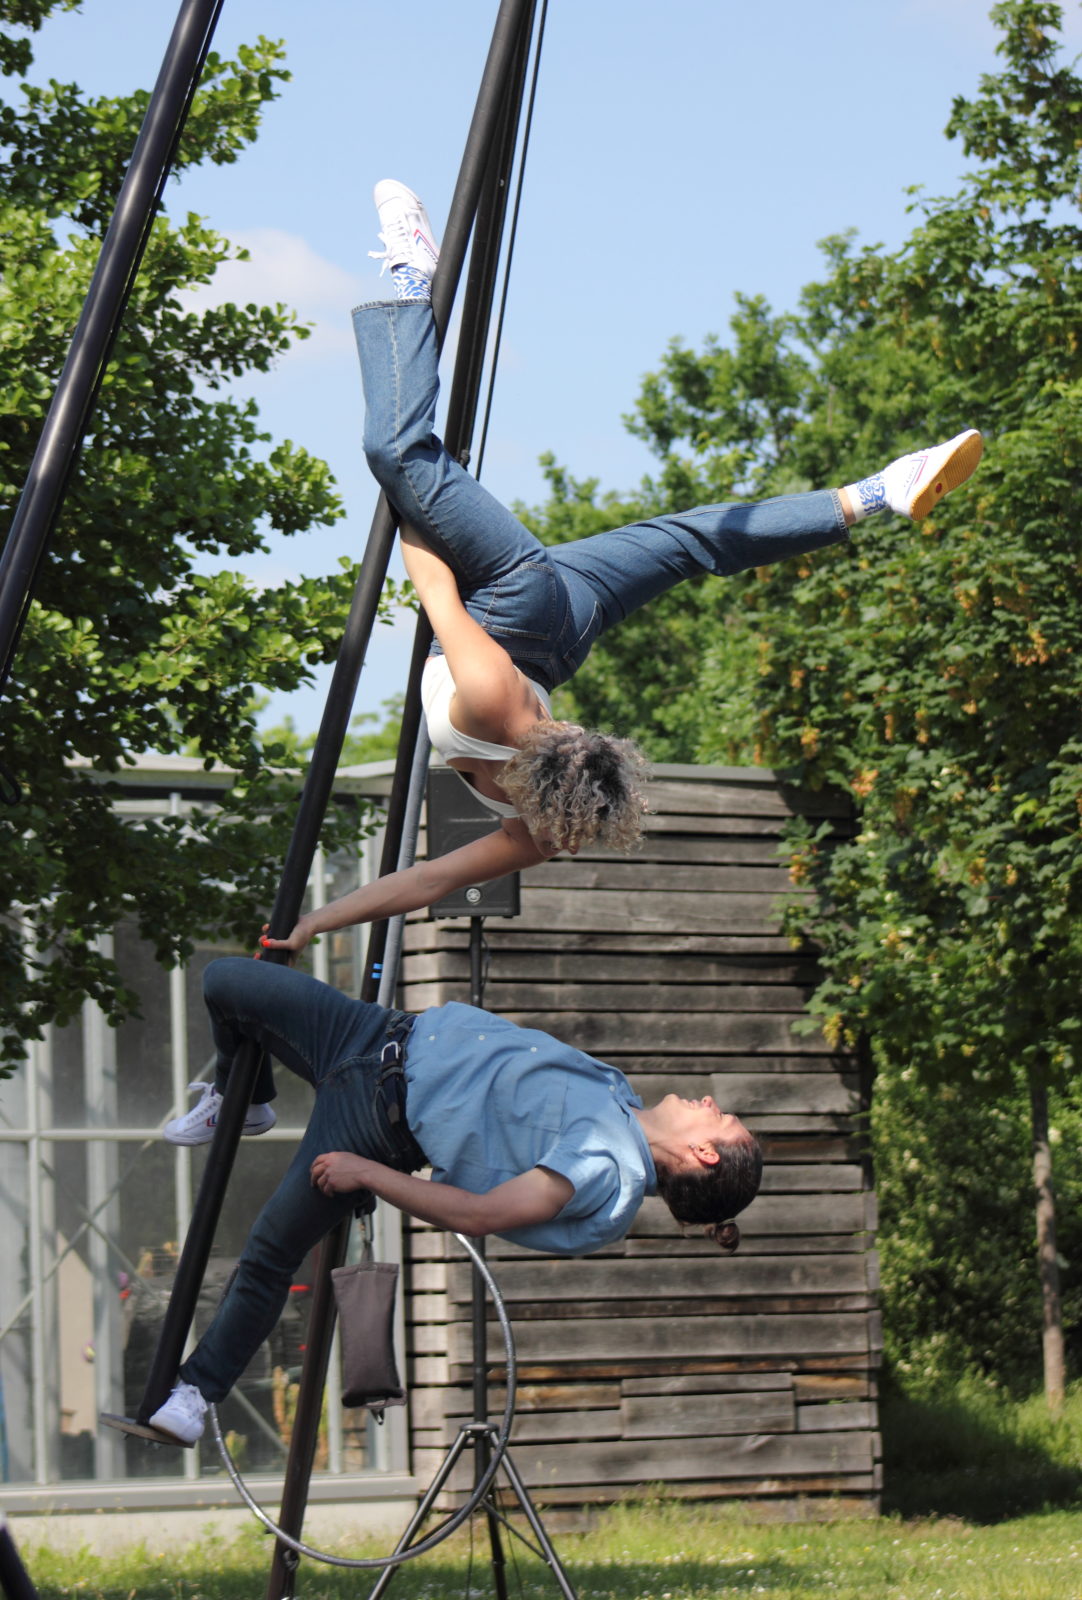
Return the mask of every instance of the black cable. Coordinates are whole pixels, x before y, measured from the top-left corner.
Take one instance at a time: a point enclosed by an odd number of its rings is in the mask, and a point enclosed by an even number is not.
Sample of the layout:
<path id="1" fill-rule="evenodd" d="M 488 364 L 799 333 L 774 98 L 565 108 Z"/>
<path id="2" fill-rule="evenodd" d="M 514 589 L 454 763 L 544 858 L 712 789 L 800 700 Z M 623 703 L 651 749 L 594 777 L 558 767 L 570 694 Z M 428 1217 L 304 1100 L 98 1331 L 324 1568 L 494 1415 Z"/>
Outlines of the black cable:
<path id="1" fill-rule="evenodd" d="M 508 247 L 502 278 L 502 287 L 496 321 L 485 407 L 483 415 L 475 476 L 480 479 L 493 403 L 495 382 L 509 291 L 510 275 L 522 198 L 526 163 L 538 84 L 540 63 L 549 0 L 542 0 L 536 36 L 536 45 L 524 126 L 523 138 L 508 238 Z"/>

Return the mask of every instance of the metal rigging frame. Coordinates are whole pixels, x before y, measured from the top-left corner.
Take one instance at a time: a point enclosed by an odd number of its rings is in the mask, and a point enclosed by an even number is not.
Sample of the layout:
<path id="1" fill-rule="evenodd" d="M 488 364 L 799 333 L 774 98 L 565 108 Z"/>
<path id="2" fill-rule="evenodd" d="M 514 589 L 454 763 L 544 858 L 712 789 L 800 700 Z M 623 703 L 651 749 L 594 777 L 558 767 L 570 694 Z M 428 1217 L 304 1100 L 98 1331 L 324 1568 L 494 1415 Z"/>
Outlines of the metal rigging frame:
<path id="1" fill-rule="evenodd" d="M 0 560 L 0 693 L 6 683 L 37 577 L 75 465 L 216 27 L 224 0 L 183 0 L 76 329 Z M 433 290 L 433 310 L 442 343 L 472 232 L 473 239 L 446 431 L 447 448 L 465 464 L 476 415 L 538 0 L 501 0 L 457 182 Z M 274 934 L 286 933 L 297 921 L 346 733 L 396 531 L 395 515 L 382 494 L 376 508 L 270 919 Z M 172 1386 L 192 1320 L 260 1060 L 258 1046 L 247 1044 L 235 1059 L 135 1426 L 141 1432 Z M 323 1240 L 280 1515 L 281 1529 L 298 1536 L 307 1500 L 335 1315 L 329 1270 L 344 1259 L 349 1227 L 347 1221 Z M 415 636 L 399 750 L 388 808 L 380 875 L 395 869 L 415 838 L 422 793 L 417 776 L 427 763 L 427 734 L 420 708 L 419 684 L 432 633 L 422 617 Z M 487 1422 L 484 1281 L 474 1265 L 475 1488 L 492 1455 L 492 1431 Z M 372 927 L 361 993 L 364 1000 L 393 997 L 399 949 L 387 949 L 387 923 Z M 293 1594 L 297 1553 L 277 1540 L 267 1591 L 272 1600 Z M 508 1475 L 567 1597 L 573 1596 L 516 1473 Z M 488 1514 L 498 1595 L 506 1595 L 496 1514 L 490 1505 Z M 480 919 L 471 919 L 473 994 L 480 995 Z M 411 1527 L 417 1526 L 454 1463 L 447 1463 Z M 394 1568 L 386 1567 L 375 1594 L 388 1583 Z"/>

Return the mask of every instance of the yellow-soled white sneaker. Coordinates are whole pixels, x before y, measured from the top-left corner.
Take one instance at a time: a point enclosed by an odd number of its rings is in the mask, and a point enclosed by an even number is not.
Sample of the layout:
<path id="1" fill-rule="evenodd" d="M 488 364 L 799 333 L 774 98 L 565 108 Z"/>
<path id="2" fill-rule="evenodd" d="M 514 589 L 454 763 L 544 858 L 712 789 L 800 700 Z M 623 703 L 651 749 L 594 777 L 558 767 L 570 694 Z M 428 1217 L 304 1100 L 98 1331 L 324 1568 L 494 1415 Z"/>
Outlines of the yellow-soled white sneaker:
<path id="1" fill-rule="evenodd" d="M 982 436 L 976 429 L 969 429 L 942 444 L 904 456 L 883 470 L 883 476 L 891 509 L 916 521 L 923 519 L 945 495 L 966 481 L 979 463 L 983 450 Z"/>

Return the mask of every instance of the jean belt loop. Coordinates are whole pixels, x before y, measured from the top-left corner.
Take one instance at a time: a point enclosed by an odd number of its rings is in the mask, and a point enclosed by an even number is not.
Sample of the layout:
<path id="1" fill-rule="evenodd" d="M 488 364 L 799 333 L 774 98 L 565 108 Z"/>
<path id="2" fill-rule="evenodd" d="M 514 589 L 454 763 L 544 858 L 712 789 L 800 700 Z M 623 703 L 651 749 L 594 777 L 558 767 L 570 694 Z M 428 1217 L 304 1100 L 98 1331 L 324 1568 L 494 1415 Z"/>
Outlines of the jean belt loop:
<path id="1" fill-rule="evenodd" d="M 388 1035 L 381 1051 L 381 1063 L 378 1082 L 382 1085 L 388 1078 L 404 1077 L 404 1067 L 405 1045 L 413 1026 L 415 1019 L 413 1015 L 403 1013 L 388 1027 Z"/>

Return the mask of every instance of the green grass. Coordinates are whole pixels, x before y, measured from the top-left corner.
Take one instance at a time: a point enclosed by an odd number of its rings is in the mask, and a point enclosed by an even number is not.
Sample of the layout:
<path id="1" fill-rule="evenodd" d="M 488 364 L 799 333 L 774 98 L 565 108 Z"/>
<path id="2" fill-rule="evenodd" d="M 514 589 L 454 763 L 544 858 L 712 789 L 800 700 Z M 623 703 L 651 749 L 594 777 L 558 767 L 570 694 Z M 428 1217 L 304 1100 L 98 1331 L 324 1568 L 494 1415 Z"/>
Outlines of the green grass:
<path id="1" fill-rule="evenodd" d="M 766 1524 L 743 1521 L 738 1509 L 660 1503 L 615 1508 L 592 1533 L 552 1536 L 581 1600 L 712 1600 L 716 1597 L 766 1595 L 778 1600 L 1015 1600 L 1075 1600 L 1082 1595 L 1082 1513 L 1054 1512 L 981 1527 L 950 1518 L 907 1522 L 899 1518 L 812 1524 Z M 252 1534 L 232 1544 L 204 1543 L 183 1553 L 142 1548 L 107 1561 L 84 1553 L 68 1557 L 27 1549 L 23 1556 L 44 1600 L 67 1595 L 92 1600 L 245 1600 L 264 1594 L 270 1555 L 269 1539 Z M 464 1534 L 401 1570 L 389 1591 L 403 1600 L 456 1600 L 493 1593 L 487 1536 L 482 1525 L 474 1534 L 473 1552 Z M 353 1600 L 370 1592 L 374 1574 L 323 1567 L 304 1560 L 297 1580 L 297 1600 Z M 511 1596 L 557 1596 L 549 1571 L 529 1551 L 509 1556 L 508 1586 Z"/>
<path id="2" fill-rule="evenodd" d="M 1082 1508 L 1082 1384 L 1071 1385 L 1061 1417 L 1052 1420 L 1042 1394 L 1018 1402 L 974 1381 L 964 1382 L 921 1399 L 888 1392 L 881 1403 L 881 1424 L 884 1442 L 885 1509 L 910 1517 L 947 1513 L 970 1521 L 991 1522 L 1052 1508 Z"/>
<path id="3" fill-rule="evenodd" d="M 553 1515 L 545 1523 L 581 1600 L 698 1600 L 765 1595 L 777 1600 L 1082 1600 L 1082 1385 L 1073 1386 L 1061 1419 L 1051 1421 L 1041 1397 L 1018 1403 L 972 1382 L 920 1399 L 890 1393 L 883 1404 L 887 1514 L 876 1521 L 764 1522 L 763 1507 L 688 1505 L 664 1497 L 611 1509 L 589 1533 L 558 1532 Z M 258 1600 L 266 1591 L 272 1541 L 254 1526 L 233 1544 L 208 1535 L 197 1546 L 130 1549 L 107 1561 L 84 1551 L 71 1556 L 25 1545 L 21 1553 L 44 1600 Z M 399 1600 L 457 1600 L 494 1594 L 487 1532 L 482 1522 L 397 1572 L 390 1593 Z M 303 1560 L 296 1585 L 297 1600 L 363 1600 L 375 1583 L 375 1572 L 328 1568 Z M 510 1596 L 559 1596 L 551 1575 L 536 1555 L 505 1535 Z M 383 1553 L 385 1544 L 349 1547 L 340 1553 L 359 1555 Z"/>

